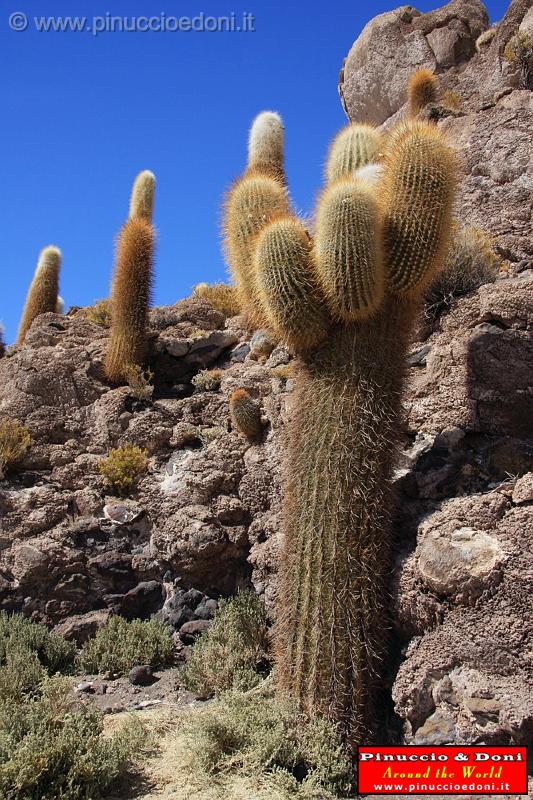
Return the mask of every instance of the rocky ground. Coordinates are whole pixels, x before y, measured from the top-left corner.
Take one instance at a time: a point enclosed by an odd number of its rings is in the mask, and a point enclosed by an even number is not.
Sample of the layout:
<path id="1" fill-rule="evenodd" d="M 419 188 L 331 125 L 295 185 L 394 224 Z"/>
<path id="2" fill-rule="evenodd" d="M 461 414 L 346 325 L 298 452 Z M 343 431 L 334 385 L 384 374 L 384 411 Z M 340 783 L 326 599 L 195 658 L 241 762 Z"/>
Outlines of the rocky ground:
<path id="1" fill-rule="evenodd" d="M 389 671 L 397 728 L 406 743 L 527 743 L 533 736 L 532 546 L 533 532 L 532 256 L 530 231 L 532 179 L 528 161 L 532 113 L 531 91 L 515 67 L 501 57 L 512 31 L 533 26 L 531 3 L 514 0 L 491 41 L 476 52 L 476 38 L 489 26 L 483 3 L 456 1 L 424 16 L 407 6 L 374 19 L 355 42 L 341 72 L 340 92 L 349 116 L 389 126 L 403 111 L 405 79 L 418 65 L 435 69 L 449 95 L 430 111 L 463 153 L 463 174 L 458 218 L 492 232 L 504 269 L 498 281 L 456 301 L 432 331 L 421 329 L 409 355 L 409 386 L 405 402 L 405 444 L 397 472 L 396 566 L 391 585 L 396 613 L 395 649 Z M 285 423 L 291 412 L 293 379 L 280 367 L 291 363 L 290 354 L 260 331 L 251 340 L 237 318 L 227 319 L 203 300 L 191 299 L 152 311 L 150 361 L 156 387 L 152 399 L 141 399 L 128 387 L 111 388 L 101 377 L 108 328 L 90 321 L 83 310 L 39 316 L 22 347 L 12 349 L 0 361 L 0 413 L 28 425 L 34 441 L 19 469 L 0 483 L 0 607 L 33 616 L 80 643 L 114 612 L 130 618 L 156 614 L 172 623 L 181 649 L 187 648 L 212 616 L 216 599 L 251 583 L 273 607 L 280 524 L 280 485 Z M 113 495 L 97 466 L 111 449 L 128 441 L 148 449 L 150 468 L 128 500 Z M 230 427 L 228 394 L 242 386 L 261 404 L 264 426 L 262 441 L 251 444 Z M 200 369 L 221 368 L 220 389 L 200 392 L 191 381 Z"/>

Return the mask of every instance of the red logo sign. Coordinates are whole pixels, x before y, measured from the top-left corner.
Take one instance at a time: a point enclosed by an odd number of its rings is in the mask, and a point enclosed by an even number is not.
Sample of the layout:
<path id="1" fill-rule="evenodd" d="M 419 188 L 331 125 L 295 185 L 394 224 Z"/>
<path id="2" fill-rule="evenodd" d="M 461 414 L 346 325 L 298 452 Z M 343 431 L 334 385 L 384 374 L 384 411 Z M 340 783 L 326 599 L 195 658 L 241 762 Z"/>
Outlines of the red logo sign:
<path id="1" fill-rule="evenodd" d="M 401 746 L 395 747 L 370 747 L 360 746 L 358 750 L 358 794 L 397 795 L 428 794 L 517 795 L 527 795 L 527 747 L 454 746 L 432 747 Z"/>

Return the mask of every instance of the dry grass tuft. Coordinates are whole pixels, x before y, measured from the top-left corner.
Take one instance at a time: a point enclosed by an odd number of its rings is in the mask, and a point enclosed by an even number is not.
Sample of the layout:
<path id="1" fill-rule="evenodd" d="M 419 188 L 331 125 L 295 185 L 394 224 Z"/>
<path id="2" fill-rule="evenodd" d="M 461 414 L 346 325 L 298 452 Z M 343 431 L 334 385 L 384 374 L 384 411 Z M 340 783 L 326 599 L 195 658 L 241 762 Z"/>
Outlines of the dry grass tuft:
<path id="1" fill-rule="evenodd" d="M 193 287 L 193 296 L 201 298 L 205 300 L 227 317 L 237 316 L 240 312 L 240 308 L 238 300 L 237 287 L 221 283 L 213 284 L 201 283 Z"/>
<path id="2" fill-rule="evenodd" d="M 451 239 L 452 243 L 444 267 L 430 287 L 425 299 L 424 314 L 426 321 L 433 325 L 438 319 L 452 304 L 455 299 L 470 293 L 484 284 L 494 282 L 500 269 L 501 261 L 493 249 L 491 237 L 483 230 L 473 227 L 466 227 L 455 231 Z"/>
<path id="3" fill-rule="evenodd" d="M 16 464 L 25 454 L 31 443 L 31 436 L 28 428 L 17 421 L 6 418 L 0 422 L 0 479 L 3 478 L 7 469 Z"/>

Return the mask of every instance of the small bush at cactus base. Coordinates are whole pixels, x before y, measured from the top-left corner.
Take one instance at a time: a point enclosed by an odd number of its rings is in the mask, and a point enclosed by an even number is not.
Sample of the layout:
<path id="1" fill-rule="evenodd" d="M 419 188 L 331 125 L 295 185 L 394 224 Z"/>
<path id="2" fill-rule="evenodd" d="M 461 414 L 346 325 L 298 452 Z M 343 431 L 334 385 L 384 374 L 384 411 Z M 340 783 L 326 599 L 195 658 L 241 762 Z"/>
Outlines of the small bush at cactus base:
<path id="1" fill-rule="evenodd" d="M 238 302 L 237 291 L 234 286 L 221 283 L 210 285 L 206 283 L 199 283 L 193 289 L 193 296 L 203 299 L 227 317 L 237 316 L 240 312 L 240 307 Z"/>
<path id="2" fill-rule="evenodd" d="M 181 679 L 184 686 L 204 697 L 223 690 L 232 688 L 247 689 L 257 685 L 262 679 L 257 668 L 266 662 L 268 650 L 268 638 L 266 614 L 263 602 L 253 592 L 243 591 L 230 601 L 221 600 L 212 625 L 197 641 L 187 662 L 181 673 Z"/>
<path id="3" fill-rule="evenodd" d="M 144 369 L 138 365 L 131 365 L 125 372 L 125 376 L 128 384 L 135 398 L 140 401 L 148 402 L 152 400 L 154 389 L 153 381 L 154 377 L 153 371 L 149 369 Z"/>
<path id="4" fill-rule="evenodd" d="M 112 449 L 107 457 L 100 462 L 99 467 L 100 471 L 116 491 L 123 495 L 128 493 L 133 487 L 139 477 L 147 471 L 148 467 L 148 460 L 146 451 L 130 443 L 127 443 L 120 447 Z"/>
<path id="5" fill-rule="evenodd" d="M 158 667 L 169 665 L 173 657 L 173 646 L 171 632 L 167 627 L 153 620 L 144 621 L 136 620 L 129 622 L 121 617 L 115 616 L 110 618 L 107 624 L 98 631 L 94 637 L 85 644 L 79 658 L 79 664 L 82 670 L 91 673 L 111 673 L 116 676 L 126 675 L 132 667 L 140 664 Z"/>
<path id="6" fill-rule="evenodd" d="M 0 480 L 4 477 L 6 470 L 17 463 L 25 454 L 31 443 L 31 436 L 27 427 L 14 420 L 8 419 L 0 420 Z"/>
<path id="7" fill-rule="evenodd" d="M 43 669 L 47 670 L 49 674 L 68 671 L 72 669 L 75 653 L 75 646 L 57 634 L 50 633 L 45 626 L 34 622 L 19 614 L 9 614 L 5 612 L 0 612 L 0 667 L 6 666 L 9 654 L 15 653 L 24 654 L 29 658 L 33 654 Z"/>
<path id="8" fill-rule="evenodd" d="M 337 797 L 345 797 L 353 786 L 353 770 L 339 739 L 335 725 L 319 717 L 310 720 L 299 713 L 291 703 L 277 700 L 272 696 L 267 679 L 264 685 L 246 693 L 234 691 L 227 692 L 204 708 L 190 711 L 183 719 L 178 734 L 178 747 L 175 753 L 175 800 L 224 800 L 237 797 L 258 800 L 330 800 Z"/>
<path id="9" fill-rule="evenodd" d="M 197 375 L 192 378 L 192 382 L 196 389 L 201 392 L 206 391 L 217 391 L 220 387 L 221 379 L 223 375 L 223 370 L 217 369 L 213 369 L 209 370 L 201 370 Z"/>
<path id="10" fill-rule="evenodd" d="M 491 237 L 482 230 L 471 226 L 457 230 L 453 237 L 449 253 L 442 271 L 431 285 L 425 299 L 424 313 L 425 321 L 432 325 L 446 309 L 450 307 L 454 299 L 466 295 L 484 284 L 495 282 L 502 261 L 493 250 Z"/>
<path id="11" fill-rule="evenodd" d="M 91 306 L 86 307 L 84 311 L 86 317 L 89 321 L 99 325 L 109 327 L 111 323 L 111 313 L 110 302 L 108 298 L 98 300 Z"/>

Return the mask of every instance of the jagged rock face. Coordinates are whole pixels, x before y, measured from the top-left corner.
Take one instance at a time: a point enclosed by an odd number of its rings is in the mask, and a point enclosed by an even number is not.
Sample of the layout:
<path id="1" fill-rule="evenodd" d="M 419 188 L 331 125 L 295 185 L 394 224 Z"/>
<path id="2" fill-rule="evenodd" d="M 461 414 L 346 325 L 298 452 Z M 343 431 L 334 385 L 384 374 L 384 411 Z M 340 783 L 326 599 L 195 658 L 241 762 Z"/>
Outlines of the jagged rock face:
<path id="1" fill-rule="evenodd" d="M 393 583 L 395 622 L 400 651 L 392 693 L 406 742 L 421 744 L 530 741 L 533 734 L 533 650 L 531 546 L 533 527 L 533 430 L 533 340 L 531 201 L 533 185 L 530 156 L 533 103 L 530 86 L 524 86 L 518 68 L 502 58 L 506 43 L 518 28 L 529 29 L 532 0 L 514 0 L 489 41 L 476 52 L 476 37 L 489 26 L 483 3 L 456 0 L 427 15 L 406 6 L 373 19 L 354 43 L 341 71 L 339 90 L 348 118 L 391 126 L 405 114 L 405 88 L 408 75 L 417 67 L 427 66 L 439 75 L 442 99 L 428 113 L 460 150 L 463 170 L 457 212 L 459 221 L 488 230 L 515 277 L 488 285 L 456 303 L 427 341 L 413 346 L 406 410 L 407 432 L 413 443 L 405 450 L 396 476 L 399 493 L 397 562 Z"/>
<path id="2" fill-rule="evenodd" d="M 366 121 L 388 127 L 405 113 L 406 85 L 410 75 L 416 68 L 427 67 L 438 74 L 441 88 L 441 103 L 431 111 L 461 152 L 463 169 L 458 210 L 460 219 L 487 229 L 493 234 L 502 257 L 513 262 L 531 259 L 533 252 L 531 232 L 531 199 L 533 187 L 530 153 L 531 130 L 533 126 L 533 101 L 530 87 L 522 87 L 519 67 L 503 59 L 505 44 L 519 28 L 530 28 L 531 0 L 513 0 L 490 42 L 476 51 L 476 39 L 489 25 L 487 11 L 480 0 L 454 0 L 438 10 L 424 14 L 409 6 L 404 6 L 375 18 L 367 25 L 350 50 L 340 74 L 339 92 L 349 120 Z"/>
<path id="3" fill-rule="evenodd" d="M 431 334 L 413 345 L 409 357 L 409 386 L 405 401 L 405 444 L 397 470 L 396 566 L 392 588 L 397 645 L 391 679 L 392 695 L 406 741 L 422 743 L 529 740 L 532 729 L 531 533 L 533 529 L 532 346 L 533 307 L 527 157 L 531 122 L 530 91 L 516 89 L 516 76 L 497 60 L 509 36 L 520 25 L 530 3 L 513 3 L 490 45 L 476 54 L 474 40 L 489 22 L 481 3 L 456 2 L 423 16 L 409 6 L 373 20 L 355 44 L 344 68 L 344 95 L 350 114 L 378 120 L 390 124 L 401 112 L 406 77 L 414 65 L 437 67 L 444 84 L 462 96 L 460 112 L 434 111 L 464 154 L 464 175 L 458 212 L 461 222 L 491 230 L 502 258 L 511 262 L 506 276 L 457 301 Z M 273 609 L 282 512 L 281 490 L 286 423 L 291 414 L 293 381 L 276 368 L 289 363 L 291 355 L 261 331 L 251 339 L 236 318 L 228 320 L 202 300 L 187 300 L 151 313 L 151 362 L 156 388 L 152 400 L 139 400 L 129 387 L 111 388 L 101 376 L 108 330 L 87 320 L 83 310 L 65 317 L 47 313 L 35 321 L 22 348 L 15 348 L 0 360 L 0 414 L 28 424 L 34 441 L 19 469 L 0 483 L 0 606 L 36 616 L 81 642 L 112 613 L 145 617 L 155 613 L 175 626 L 198 625 L 214 612 L 213 598 L 252 583 Z M 128 500 L 114 495 L 97 466 L 110 449 L 129 441 L 149 450 L 149 468 Z M 227 398 L 241 386 L 260 404 L 265 425 L 262 442 L 251 444 L 231 428 Z M 222 369 L 220 389 L 199 392 L 191 381 L 200 368 Z M 368 92 L 378 74 L 380 97 Z"/>
<path id="4" fill-rule="evenodd" d="M 50 313 L 35 320 L 23 348 L 14 348 L 0 364 L 0 415 L 23 421 L 31 431 L 33 442 L 23 462 L 0 485 L 1 545 L 0 554 L 0 598 L 3 607 L 23 611 L 54 625 L 75 614 L 75 639 L 94 627 L 95 610 L 104 609 L 131 617 L 154 614 L 181 589 L 195 589 L 210 595 L 229 594 L 249 581 L 250 523 L 254 520 L 257 539 L 263 538 L 257 524 L 276 496 L 265 452 L 270 451 L 276 422 L 267 426 L 263 443 L 252 446 L 230 427 L 227 396 L 242 385 L 267 408 L 275 388 L 279 394 L 273 405 L 281 404 L 281 380 L 273 375 L 270 363 L 260 364 L 249 352 L 243 364 L 243 349 L 251 350 L 237 320 L 227 327 L 223 316 L 203 301 L 183 301 L 172 308 L 152 311 L 151 362 L 157 387 L 152 400 L 139 400 L 128 386 L 112 388 L 101 377 L 108 329 L 88 321 L 83 310 L 65 318 Z M 113 448 L 130 442 L 148 450 L 151 465 L 130 498 L 118 498 L 100 473 L 99 462 Z M 222 386 L 217 392 L 196 392 L 190 379 L 201 369 L 216 365 L 224 368 Z M 287 354 L 278 348 L 273 364 L 289 359 Z"/>
<path id="5" fill-rule="evenodd" d="M 453 0 L 442 8 L 423 15 L 412 6 L 406 5 L 376 17 L 369 22 L 353 45 L 344 63 L 340 78 L 339 90 L 344 107 L 350 119 L 380 125 L 398 111 L 404 105 L 406 85 L 413 70 L 423 67 L 439 72 L 465 63 L 474 55 L 476 38 L 489 27 L 489 18 L 483 3 L 478 0 Z"/>

